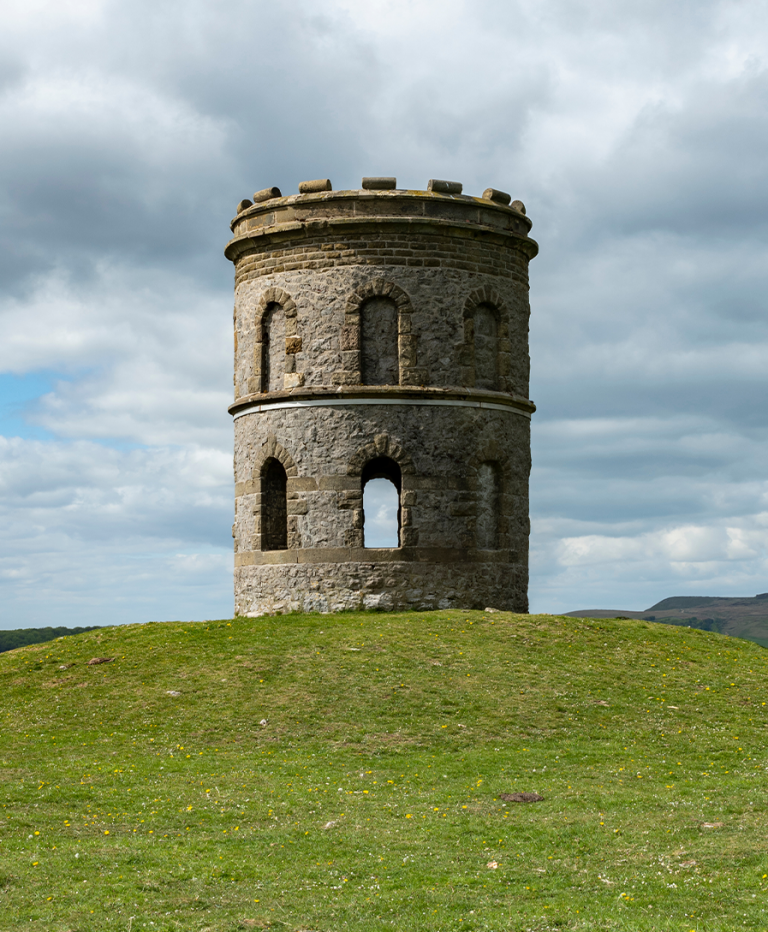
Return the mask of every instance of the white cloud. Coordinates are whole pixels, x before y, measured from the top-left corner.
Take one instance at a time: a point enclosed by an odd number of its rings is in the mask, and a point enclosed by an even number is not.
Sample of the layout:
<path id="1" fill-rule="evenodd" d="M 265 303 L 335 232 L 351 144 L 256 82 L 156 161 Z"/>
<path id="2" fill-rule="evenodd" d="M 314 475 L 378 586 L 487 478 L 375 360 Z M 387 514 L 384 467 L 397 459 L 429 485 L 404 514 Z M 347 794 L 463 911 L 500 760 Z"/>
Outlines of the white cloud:
<path id="1" fill-rule="evenodd" d="M 231 614 L 231 548 L 227 534 L 231 511 L 230 456 L 207 449 L 146 449 L 118 450 L 85 441 L 63 443 L 0 438 L 0 578 L 6 581 L 0 627 L 94 624 L 181 617 L 222 616 Z"/>

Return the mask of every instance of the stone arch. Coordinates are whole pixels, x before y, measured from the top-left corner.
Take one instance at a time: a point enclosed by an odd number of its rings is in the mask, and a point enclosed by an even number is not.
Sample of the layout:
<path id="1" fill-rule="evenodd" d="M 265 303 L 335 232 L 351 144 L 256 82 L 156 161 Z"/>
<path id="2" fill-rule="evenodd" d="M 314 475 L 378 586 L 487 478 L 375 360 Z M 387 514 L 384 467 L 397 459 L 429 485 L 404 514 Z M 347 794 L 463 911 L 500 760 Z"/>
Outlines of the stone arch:
<path id="1" fill-rule="evenodd" d="M 347 536 L 349 545 L 353 547 L 363 547 L 363 481 L 366 464 L 385 459 L 392 460 L 400 470 L 399 507 L 399 546 L 412 546 L 418 543 L 418 531 L 414 521 L 414 506 L 416 502 L 416 494 L 412 487 L 412 480 L 416 472 L 412 458 L 397 441 L 383 433 L 376 435 L 372 441 L 359 448 L 349 461 L 347 469 L 348 476 L 358 479 L 360 483 L 359 490 L 355 490 L 356 506 L 353 515 L 352 529 Z"/>
<path id="2" fill-rule="evenodd" d="M 364 466 L 368 461 L 381 457 L 387 457 L 395 461 L 400 468 L 403 477 L 415 474 L 415 468 L 412 459 L 402 446 L 384 433 L 376 435 L 373 440 L 357 450 L 348 463 L 347 472 L 349 476 L 361 477 Z"/>
<path id="3" fill-rule="evenodd" d="M 398 385 L 417 385 L 424 381 L 422 373 L 417 368 L 417 339 L 412 330 L 412 318 L 413 308 L 408 294 L 393 282 L 377 277 L 357 287 L 347 299 L 341 336 L 342 365 L 333 378 L 337 384 L 362 384 L 362 337 L 361 330 L 363 305 L 372 299 L 379 298 L 390 299 L 397 309 L 397 329 Z"/>
<path id="4" fill-rule="evenodd" d="M 269 433 L 256 459 L 252 474 L 254 479 L 260 476 L 265 462 L 270 458 L 276 458 L 283 466 L 289 479 L 294 478 L 298 476 L 298 468 L 290 454 L 277 440 L 274 434 Z"/>
<path id="5" fill-rule="evenodd" d="M 253 549 L 259 551 L 267 549 L 293 549 L 301 546 L 301 536 L 298 524 L 298 516 L 307 512 L 307 503 L 299 497 L 298 492 L 293 488 L 294 480 L 298 478 L 298 469 L 295 462 L 289 453 L 277 440 L 273 434 L 269 434 L 255 460 L 252 471 L 252 475 L 256 489 L 253 513 L 255 520 L 255 537 Z M 286 480 L 286 541 L 284 547 L 274 548 L 267 545 L 272 542 L 267 539 L 267 529 L 265 525 L 265 511 L 266 507 L 264 482 L 270 463 L 278 462 L 285 472 Z"/>
<path id="6" fill-rule="evenodd" d="M 514 479 L 511 464 L 507 453 L 496 440 L 491 440 L 475 451 L 468 464 L 468 484 L 475 501 L 475 520 L 474 525 L 475 543 L 476 549 L 489 550 L 507 549 L 509 540 L 510 519 L 513 514 L 512 488 Z M 489 473 L 483 467 L 490 467 L 497 474 L 498 487 L 493 491 L 489 490 L 486 485 Z M 483 513 L 490 507 L 497 509 L 498 519 L 492 532 L 488 526 L 488 516 Z M 491 501 L 491 495 L 496 496 L 496 501 Z"/>
<path id="7" fill-rule="evenodd" d="M 482 387 L 490 390 L 509 391 L 511 368 L 511 360 L 509 334 L 509 312 L 497 290 L 487 285 L 470 292 L 463 309 L 463 341 L 459 347 L 460 369 L 460 383 L 469 387 Z M 492 338 L 495 343 L 493 389 L 486 385 L 477 386 L 481 378 L 476 365 L 477 351 L 475 318 L 486 310 L 490 312 L 487 316 L 494 319 L 496 324 L 496 331 Z"/>
<path id="8" fill-rule="evenodd" d="M 255 336 L 253 366 L 255 390 L 261 392 L 269 391 L 269 386 L 264 384 L 267 371 L 266 353 L 270 350 L 267 343 L 266 321 L 276 308 L 279 308 L 284 316 L 284 354 L 281 358 L 283 373 L 283 388 L 287 389 L 300 386 L 303 382 L 303 375 L 296 373 L 296 354 L 300 352 L 302 347 L 302 338 L 298 335 L 297 320 L 297 306 L 289 294 L 281 288 L 271 287 L 264 291 L 259 300 L 254 320 Z"/>

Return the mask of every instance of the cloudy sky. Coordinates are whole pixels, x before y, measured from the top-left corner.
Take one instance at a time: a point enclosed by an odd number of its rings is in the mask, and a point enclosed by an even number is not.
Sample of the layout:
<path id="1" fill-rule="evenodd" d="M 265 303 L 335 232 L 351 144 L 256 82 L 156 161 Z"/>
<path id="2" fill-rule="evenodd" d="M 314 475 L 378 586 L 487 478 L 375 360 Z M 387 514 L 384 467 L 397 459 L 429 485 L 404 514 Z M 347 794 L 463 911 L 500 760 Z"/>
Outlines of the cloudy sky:
<path id="1" fill-rule="evenodd" d="M 5 0 L 0 11 L 0 627 L 93 624 L 232 615 L 231 346 L 232 270 L 222 253 L 236 202 L 270 184 L 290 194 L 304 178 L 330 177 L 337 188 L 357 188 L 362 175 L 396 175 L 401 185 L 418 189 L 433 177 L 463 181 L 467 194 L 496 186 L 525 201 L 542 253 L 531 265 L 533 434 L 531 610 L 555 612 L 581 608 L 641 608 L 674 594 L 750 595 L 768 588 L 768 7 L 762 0 L 243 0 Z"/>

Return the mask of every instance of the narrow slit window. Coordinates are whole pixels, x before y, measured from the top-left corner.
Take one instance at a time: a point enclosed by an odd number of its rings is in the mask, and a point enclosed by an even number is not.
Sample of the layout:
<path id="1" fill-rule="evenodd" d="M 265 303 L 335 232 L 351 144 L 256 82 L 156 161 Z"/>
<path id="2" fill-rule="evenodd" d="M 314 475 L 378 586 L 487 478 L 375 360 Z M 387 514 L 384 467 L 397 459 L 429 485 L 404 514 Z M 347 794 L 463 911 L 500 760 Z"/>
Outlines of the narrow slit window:
<path id="1" fill-rule="evenodd" d="M 386 297 L 372 297 L 361 306 L 361 373 L 363 385 L 395 385 L 399 383 L 398 322 L 398 311 L 395 302 Z"/>
<path id="2" fill-rule="evenodd" d="M 262 550 L 276 550 L 287 549 L 287 477 L 286 470 L 277 459 L 271 458 L 266 463 L 262 474 L 261 495 Z"/>
<path id="3" fill-rule="evenodd" d="M 475 387 L 483 389 L 496 390 L 498 385 L 498 322 L 495 310 L 488 305 L 479 305 L 476 309 L 474 315 L 474 343 Z"/>
<path id="4" fill-rule="evenodd" d="M 285 312 L 281 305 L 274 303 L 268 306 L 264 315 L 262 326 L 263 330 L 262 369 L 263 369 L 262 384 L 264 392 L 282 391 L 284 387 L 285 361 Z"/>
<path id="5" fill-rule="evenodd" d="M 369 462 L 364 469 L 362 476 L 363 498 L 363 520 L 364 546 L 368 548 L 396 548 L 400 546 L 400 535 L 401 511 L 400 507 L 401 473 L 398 464 L 386 457 L 380 457 Z"/>
<path id="6" fill-rule="evenodd" d="M 499 522 L 501 507 L 501 490 L 500 471 L 498 465 L 492 462 L 484 462 L 479 465 L 477 477 L 477 521 L 476 525 L 477 547 L 481 550 L 494 550 L 499 549 Z"/>

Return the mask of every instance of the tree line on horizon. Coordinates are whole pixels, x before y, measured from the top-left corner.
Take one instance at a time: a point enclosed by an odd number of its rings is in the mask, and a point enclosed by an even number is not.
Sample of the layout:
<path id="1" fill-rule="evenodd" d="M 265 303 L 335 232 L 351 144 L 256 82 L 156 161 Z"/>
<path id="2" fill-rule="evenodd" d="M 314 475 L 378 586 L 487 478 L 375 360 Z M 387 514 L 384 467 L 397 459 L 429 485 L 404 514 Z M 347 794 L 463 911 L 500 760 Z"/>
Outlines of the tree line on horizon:
<path id="1" fill-rule="evenodd" d="M 61 626 L 52 627 L 21 629 L 13 629 L 0 632 L 0 652 L 4 652 L 28 645 L 47 642 L 63 636 L 73 635 L 97 629 L 103 626 L 91 626 L 71 628 Z"/>

